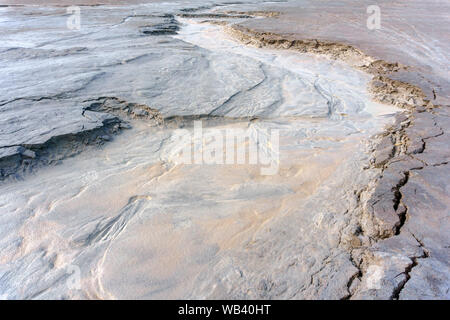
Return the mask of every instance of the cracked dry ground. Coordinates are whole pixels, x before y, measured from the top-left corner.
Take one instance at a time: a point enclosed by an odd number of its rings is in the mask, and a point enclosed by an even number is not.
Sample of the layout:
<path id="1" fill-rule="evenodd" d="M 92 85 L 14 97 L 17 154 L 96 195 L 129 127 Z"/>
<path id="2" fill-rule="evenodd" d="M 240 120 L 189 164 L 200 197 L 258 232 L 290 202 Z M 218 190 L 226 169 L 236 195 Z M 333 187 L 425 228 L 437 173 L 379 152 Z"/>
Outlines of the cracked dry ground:
<path id="1" fill-rule="evenodd" d="M 370 191 L 365 190 L 361 198 L 366 198 L 361 219 L 362 233 L 369 238 L 367 246 L 353 248 L 352 255 L 361 272 L 349 285 L 351 298 L 358 299 L 370 298 L 385 299 L 428 299 L 449 297 L 449 254 L 448 250 L 449 236 L 449 222 L 448 215 L 450 202 L 448 184 L 450 169 L 448 162 L 450 155 L 448 144 L 450 136 L 446 130 L 450 125 L 450 115 L 447 107 L 439 107 L 412 112 L 408 115 L 397 116 L 397 122 L 382 139 L 375 151 L 373 165 L 381 167 L 382 172 Z"/>
<path id="2" fill-rule="evenodd" d="M 349 293 L 344 299 L 450 299 L 450 275 L 449 228 L 450 198 L 448 180 L 450 169 L 448 162 L 450 156 L 449 131 L 448 81 L 440 77 L 440 63 L 447 60 L 440 55 L 441 46 L 436 39 L 428 50 L 431 54 L 422 61 L 416 57 L 412 49 L 422 45 L 421 50 L 430 46 L 429 40 L 443 35 L 420 16 L 410 17 L 407 9 L 423 9 L 439 21 L 442 3 L 431 1 L 425 4 L 415 1 L 403 3 L 403 9 L 398 11 L 391 9 L 402 5 L 380 2 L 384 9 L 384 18 L 393 24 L 379 32 L 360 32 L 358 22 L 354 25 L 341 22 L 357 14 L 359 8 L 345 7 L 345 2 L 324 1 L 312 3 L 301 9 L 281 10 L 282 15 L 287 16 L 298 24 L 295 30 L 290 25 L 275 19 L 265 24 L 254 22 L 232 25 L 227 31 L 244 43 L 261 47 L 276 48 L 323 54 L 335 59 L 346 61 L 355 67 L 374 75 L 368 89 L 376 101 L 397 106 L 407 110 L 397 116 L 396 124 L 379 137 L 379 142 L 373 149 L 373 158 L 368 168 L 380 168 L 379 176 L 364 188 L 356 192 L 358 203 L 351 211 L 357 220 L 355 229 L 341 237 L 341 245 L 351 251 L 351 261 L 358 270 L 351 277 L 347 285 Z M 397 13 L 416 26 L 415 32 L 426 32 L 429 37 L 408 36 L 410 31 L 399 23 Z M 322 25 L 309 28 L 316 16 L 332 25 L 332 30 Z M 401 35 L 406 42 L 399 47 L 390 33 Z M 404 64 L 387 62 L 380 59 L 394 57 Z M 434 74 L 423 68 L 422 64 L 433 66 Z M 331 12 L 343 19 L 336 22 Z M 357 4 L 362 8 L 368 1 Z M 378 59 L 372 58 L 365 50 Z"/>

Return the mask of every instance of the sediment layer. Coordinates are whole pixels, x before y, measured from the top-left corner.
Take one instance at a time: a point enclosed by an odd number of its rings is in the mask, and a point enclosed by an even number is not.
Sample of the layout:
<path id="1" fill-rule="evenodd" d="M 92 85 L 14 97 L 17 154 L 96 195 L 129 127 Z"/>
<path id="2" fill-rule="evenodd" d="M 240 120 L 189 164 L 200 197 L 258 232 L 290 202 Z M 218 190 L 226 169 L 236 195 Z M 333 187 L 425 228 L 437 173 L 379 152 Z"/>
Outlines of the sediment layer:
<path id="1" fill-rule="evenodd" d="M 10 145 L 0 145 L 0 181 L 9 178 L 18 179 L 42 166 L 58 164 L 63 160 L 78 154 L 88 147 L 94 145 L 99 146 L 110 140 L 122 130 L 130 128 L 129 120 L 137 119 L 144 120 L 151 125 L 161 125 L 164 120 L 158 111 L 143 104 L 131 103 L 116 97 L 101 97 L 84 101 L 85 106 L 79 110 L 79 119 L 69 119 L 67 124 L 61 123 L 57 119 L 53 122 L 47 118 L 48 122 L 41 132 L 33 130 L 30 136 L 19 137 L 17 141 Z"/>

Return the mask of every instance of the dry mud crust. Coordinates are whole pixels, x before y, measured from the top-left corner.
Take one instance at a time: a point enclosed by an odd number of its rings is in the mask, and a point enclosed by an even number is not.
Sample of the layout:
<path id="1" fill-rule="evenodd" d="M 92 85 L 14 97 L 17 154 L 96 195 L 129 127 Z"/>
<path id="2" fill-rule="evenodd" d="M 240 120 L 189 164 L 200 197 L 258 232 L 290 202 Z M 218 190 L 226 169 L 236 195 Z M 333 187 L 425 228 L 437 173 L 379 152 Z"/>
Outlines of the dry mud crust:
<path id="1" fill-rule="evenodd" d="M 304 53 L 324 54 L 332 58 L 345 61 L 353 65 L 368 66 L 375 60 L 352 46 L 340 43 L 322 41 L 315 39 L 292 39 L 269 32 L 260 32 L 238 25 L 230 25 L 225 28 L 225 31 L 232 36 L 245 44 L 260 47 L 266 47 L 280 49 L 289 49 Z"/>
<path id="2" fill-rule="evenodd" d="M 371 74 L 375 75 L 370 83 L 369 90 L 374 100 L 383 103 L 394 105 L 398 107 L 413 110 L 426 108 L 431 108 L 434 106 L 420 87 L 405 82 L 392 79 L 387 76 L 408 69 L 408 67 L 395 62 L 389 62 L 374 58 L 366 54 L 353 46 L 341 43 L 322 41 L 315 39 L 309 39 L 303 40 L 286 38 L 277 34 L 265 32 L 260 32 L 238 25 L 225 26 L 226 32 L 236 39 L 246 44 L 261 47 L 267 47 L 279 49 L 287 49 L 305 53 L 321 54 L 333 59 L 341 60 L 355 67 Z"/>
<path id="3" fill-rule="evenodd" d="M 115 117 L 103 120 L 102 127 L 52 137 L 44 143 L 40 144 L 24 144 L 19 146 L 0 148 L 0 181 L 5 179 L 10 176 L 17 178 L 25 174 L 30 173 L 39 167 L 48 165 L 57 164 L 62 160 L 78 154 L 86 149 L 89 145 L 100 145 L 107 141 L 111 140 L 113 135 L 117 134 L 121 128 L 119 119 Z"/>
<path id="4" fill-rule="evenodd" d="M 86 100 L 90 104 L 84 109 L 87 110 L 99 112 L 104 112 L 118 116 L 123 119 L 138 119 L 150 121 L 157 125 L 163 123 L 163 119 L 161 115 L 158 110 L 152 108 L 144 104 L 133 103 L 120 99 L 116 97 L 100 97 L 94 100 Z"/>
<path id="5" fill-rule="evenodd" d="M 259 11 L 255 10 L 249 11 L 234 11 L 231 10 L 227 11 L 223 11 L 224 14 L 231 15 L 247 15 L 253 17 L 278 17 L 280 14 L 280 12 L 276 11 Z"/>
<path id="6" fill-rule="evenodd" d="M 374 75 L 368 89 L 374 100 L 402 108 L 407 111 L 398 115 L 395 124 L 378 137 L 374 147 L 370 167 L 379 169 L 380 173 L 374 181 L 368 181 L 366 189 L 358 191 L 358 206 L 352 212 L 359 222 L 354 234 L 346 237 L 358 241 L 344 241 L 343 245 L 349 249 L 352 262 L 360 271 L 349 279 L 348 286 L 349 295 L 344 299 L 407 299 L 411 298 L 450 299 L 449 230 L 450 195 L 443 177 L 450 175 L 449 159 L 450 155 L 448 144 L 450 137 L 446 131 L 450 126 L 450 112 L 447 106 L 435 106 L 420 87 L 405 82 L 392 79 L 388 76 L 409 69 L 402 65 L 372 58 L 353 46 L 335 42 L 293 39 L 272 33 L 255 31 L 239 25 L 229 25 L 225 27 L 227 33 L 245 44 L 254 46 L 293 50 L 306 53 L 323 54 L 333 59 L 339 59 L 357 68 Z"/>
<path id="7" fill-rule="evenodd" d="M 252 18 L 252 16 L 244 14 L 236 14 L 216 13 L 183 13 L 178 15 L 179 17 L 184 18 L 203 18 L 224 19 L 228 19 L 243 18 L 245 19 Z"/>
<path id="8" fill-rule="evenodd" d="M 5 123 L 9 123 L 3 129 L 0 150 L 0 180 L 13 176 L 17 178 L 38 168 L 47 165 L 58 164 L 60 161 L 78 154 L 90 146 L 97 146 L 109 141 L 124 128 L 131 128 L 126 119 L 138 119 L 143 120 L 153 125 L 158 125 L 164 122 L 158 111 L 142 104 L 132 103 L 113 97 L 101 97 L 83 102 L 85 107 L 66 106 L 63 102 L 56 103 L 52 101 L 45 100 L 38 102 L 34 102 L 34 110 L 40 110 L 38 114 L 28 113 L 21 117 L 20 110 L 16 109 L 15 105 L 24 106 L 24 102 L 16 102 L 3 107 L 4 109 L 9 108 L 13 110 L 12 118 L 8 119 L 8 112 L 5 116 Z M 34 127 L 36 122 L 45 124 L 39 128 Z M 21 118 L 20 127 L 17 128 L 17 118 Z M 25 133 L 21 135 L 14 134 L 17 130 Z M 65 108 L 71 108 L 71 113 L 67 113 Z M 57 117 L 60 111 L 62 118 Z M 11 140 L 11 135 L 14 135 L 14 140 Z M 27 108 L 23 110 L 29 112 Z"/>
<path id="9" fill-rule="evenodd" d="M 424 92 L 418 87 L 401 81 L 393 80 L 385 76 L 379 75 L 374 77 L 370 83 L 369 91 L 370 91 L 374 100 L 382 103 L 394 105 L 401 108 L 413 110 L 420 109 L 422 112 L 424 107 L 432 108 L 433 104 L 428 100 Z"/>
<path id="10" fill-rule="evenodd" d="M 363 236 L 368 238 L 367 247 L 358 249 L 356 255 L 363 254 L 357 258 L 361 270 L 360 285 L 351 298 L 358 299 L 449 299 L 450 272 L 448 244 L 450 240 L 448 233 L 450 226 L 448 215 L 450 211 L 450 197 L 446 179 L 450 174 L 450 150 L 444 142 L 450 139 L 447 129 L 450 125 L 450 113 L 448 107 L 438 107 L 424 110 L 420 103 L 414 106 L 422 112 L 414 111 L 414 107 L 409 104 L 407 116 L 401 117 L 393 127 L 389 128 L 374 151 L 373 165 L 381 168 L 380 175 L 363 197 L 361 203 L 360 222 Z"/>
<path id="11" fill-rule="evenodd" d="M 158 17 L 156 18 L 162 18 L 162 22 L 140 27 L 140 33 L 144 35 L 172 35 L 177 34 L 178 30 L 179 32 L 180 27 L 177 21 L 173 15 L 169 14 L 164 16 Z"/>

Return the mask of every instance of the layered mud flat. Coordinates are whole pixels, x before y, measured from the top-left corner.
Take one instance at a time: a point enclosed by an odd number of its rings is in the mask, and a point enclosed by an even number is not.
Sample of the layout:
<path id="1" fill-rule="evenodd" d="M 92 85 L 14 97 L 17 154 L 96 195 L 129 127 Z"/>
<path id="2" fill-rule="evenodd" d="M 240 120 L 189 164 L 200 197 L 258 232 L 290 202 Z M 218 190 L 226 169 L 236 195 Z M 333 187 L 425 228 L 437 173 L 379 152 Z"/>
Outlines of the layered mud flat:
<path id="1" fill-rule="evenodd" d="M 87 25 L 78 34 L 53 30 L 55 23 L 64 24 L 65 18 L 58 8 L 6 8 L 8 19 L 2 20 L 5 27 L 16 31 L 8 35 L 1 55 L 11 62 L 2 69 L 16 78 L 4 80 L 1 111 L 5 117 L 1 138 L 3 155 L 0 205 L 1 213 L 0 291 L 4 298 L 200 298 L 359 299 L 448 298 L 447 188 L 445 179 L 448 159 L 446 106 L 440 106 L 417 86 L 395 78 L 391 74 L 403 72 L 408 66 L 371 56 L 351 45 L 319 40 L 292 39 L 280 33 L 255 30 L 250 23 L 271 25 L 271 19 L 281 19 L 284 5 L 267 4 L 262 12 L 256 5 L 199 5 L 194 2 L 181 6 L 175 4 L 135 6 L 87 8 L 83 16 Z M 187 142 L 174 138 L 181 127 L 191 133 L 194 120 L 222 132 L 240 129 L 249 133 L 250 139 L 259 133 L 279 129 L 279 165 L 275 174 L 261 175 L 261 164 L 187 164 L 180 161 L 175 152 Z M 49 28 L 45 34 L 22 27 L 30 14 L 41 28 Z M 44 84 L 29 76 L 29 69 L 45 80 Z"/>

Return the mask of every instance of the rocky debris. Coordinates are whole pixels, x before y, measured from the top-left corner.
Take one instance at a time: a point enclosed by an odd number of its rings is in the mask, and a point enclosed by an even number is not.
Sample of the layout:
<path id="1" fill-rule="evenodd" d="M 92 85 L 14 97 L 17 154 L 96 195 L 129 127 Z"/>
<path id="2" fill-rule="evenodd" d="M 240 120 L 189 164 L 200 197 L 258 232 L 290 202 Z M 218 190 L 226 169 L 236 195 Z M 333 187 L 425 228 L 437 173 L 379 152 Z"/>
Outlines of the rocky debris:
<path id="1" fill-rule="evenodd" d="M 144 104 L 132 103 L 125 101 L 115 97 L 101 97 L 91 101 L 86 101 L 89 105 L 84 109 L 83 114 L 87 111 L 104 112 L 118 116 L 124 119 L 136 119 L 145 120 L 153 123 L 156 125 L 163 124 L 163 119 L 161 115 L 158 110 L 151 108 Z"/>
<path id="2" fill-rule="evenodd" d="M 342 43 L 318 40 L 318 39 L 294 39 L 271 32 L 261 32 L 236 24 L 228 26 L 224 29 L 227 33 L 245 44 L 260 47 L 266 47 L 278 49 L 286 49 L 293 50 L 304 53 L 322 54 L 334 59 L 338 59 L 346 62 L 358 68 L 371 65 L 376 60 L 361 51 L 353 46 Z M 374 64 L 373 67 L 374 68 L 379 64 Z"/>
<path id="3" fill-rule="evenodd" d="M 237 11 L 230 10 L 226 11 L 223 11 L 224 14 L 231 15 L 246 15 L 252 17 L 278 17 L 280 14 L 280 12 L 276 11 L 259 11 L 255 10 L 247 11 Z"/>
<path id="4" fill-rule="evenodd" d="M 373 95 L 374 100 L 382 103 L 394 105 L 402 108 L 420 111 L 427 107 L 430 108 L 433 106 L 421 89 L 413 85 L 403 82 L 391 79 L 380 75 L 373 78 L 368 89 Z"/>
<path id="5" fill-rule="evenodd" d="M 398 71 L 406 69 L 406 67 L 399 64 L 400 63 L 394 62 L 396 63 L 391 63 L 381 60 L 375 60 L 368 65 L 362 66 L 360 68 L 365 71 L 369 73 L 378 75 L 381 74 L 388 74 L 394 72 L 398 72 Z"/>
<path id="6" fill-rule="evenodd" d="M 450 170 L 448 163 L 450 152 L 448 145 L 449 137 L 443 128 L 449 127 L 449 114 L 447 106 L 424 112 L 413 112 L 409 114 L 409 120 L 395 126 L 388 136 L 395 137 L 394 142 L 398 150 L 383 166 L 382 172 L 362 210 L 361 224 L 364 235 L 370 238 L 370 243 L 364 253 L 359 265 L 362 271 L 361 283 L 352 298 L 360 299 L 448 299 L 450 282 L 449 269 L 450 253 L 447 245 L 450 241 L 447 231 L 450 227 L 448 220 L 450 205 L 450 194 L 446 185 Z M 380 144 L 380 150 L 374 153 L 385 153 L 385 142 Z M 374 287 L 373 282 L 375 278 L 381 285 Z M 379 273 L 374 275 L 374 269 Z"/>

